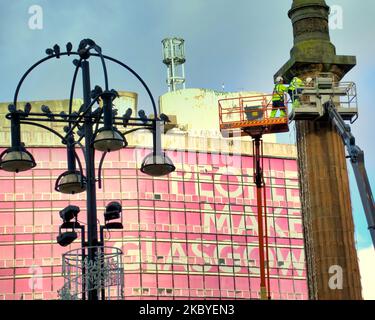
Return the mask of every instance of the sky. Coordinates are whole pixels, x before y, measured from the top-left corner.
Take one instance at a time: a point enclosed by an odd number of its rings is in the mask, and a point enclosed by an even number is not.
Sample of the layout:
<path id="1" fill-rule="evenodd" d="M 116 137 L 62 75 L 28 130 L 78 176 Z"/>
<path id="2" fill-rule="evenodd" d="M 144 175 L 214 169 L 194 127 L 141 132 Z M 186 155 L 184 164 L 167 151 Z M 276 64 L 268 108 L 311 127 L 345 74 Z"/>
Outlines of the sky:
<path id="1" fill-rule="evenodd" d="M 1 79 L 0 102 L 11 101 L 18 81 L 27 68 L 45 55 L 45 49 L 57 43 L 63 48 L 70 40 L 76 49 L 82 38 L 93 38 L 102 48 L 104 53 L 121 60 L 137 71 L 147 83 L 156 98 L 167 91 L 165 66 L 162 62 L 161 40 L 167 37 L 182 37 L 185 41 L 187 62 L 185 66 L 187 87 L 221 90 L 223 84 L 226 91 L 252 91 L 271 92 L 273 84 L 273 75 L 291 57 L 289 52 L 293 45 L 292 26 L 287 14 L 291 6 L 292 0 L 135 0 L 0 0 L 0 61 Z M 327 4 L 342 11 L 342 20 L 338 10 L 332 12 L 340 23 L 330 30 L 331 39 L 340 55 L 356 55 L 358 64 L 344 79 L 356 82 L 359 96 L 359 119 L 352 127 L 357 143 L 365 152 L 366 165 L 371 185 L 375 187 L 375 150 L 373 140 L 373 94 L 375 87 L 375 44 L 373 40 L 375 4 L 374 0 L 327 0 Z M 20 94 L 20 100 L 68 99 L 73 68 L 70 58 L 59 62 L 53 61 L 44 64 L 28 78 Z M 372 245 L 352 169 L 348 163 L 352 197 L 353 213 L 355 222 L 357 247 L 370 255 L 375 252 L 366 250 Z M 122 69 L 110 65 L 110 88 L 139 92 L 140 96 L 139 107 L 151 111 L 150 104 L 138 82 Z M 36 5 L 42 9 L 42 29 L 30 29 L 30 21 L 34 21 L 35 12 L 30 10 Z M 102 75 L 92 63 L 92 85 L 103 84 Z M 278 142 L 295 143 L 293 127 L 290 133 L 279 135 Z M 81 90 L 76 91 L 77 96 L 81 96 Z"/>

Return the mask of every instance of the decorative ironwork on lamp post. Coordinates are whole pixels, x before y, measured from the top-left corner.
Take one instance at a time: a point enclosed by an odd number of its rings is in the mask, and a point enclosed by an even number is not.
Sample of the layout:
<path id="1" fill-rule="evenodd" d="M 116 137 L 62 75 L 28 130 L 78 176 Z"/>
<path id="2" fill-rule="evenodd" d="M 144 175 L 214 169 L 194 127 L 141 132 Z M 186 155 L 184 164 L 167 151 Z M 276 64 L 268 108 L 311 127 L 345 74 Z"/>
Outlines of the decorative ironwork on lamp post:
<path id="1" fill-rule="evenodd" d="M 75 229 L 81 229 L 82 237 L 82 283 L 82 300 L 88 292 L 88 300 L 97 300 L 99 291 L 103 300 L 106 294 L 102 287 L 87 280 L 90 270 L 85 267 L 87 263 L 93 265 L 98 262 L 98 257 L 112 256 L 105 253 L 103 233 L 104 228 L 122 229 L 122 224 L 107 221 L 118 218 L 117 213 L 121 212 L 121 204 L 116 213 L 116 203 L 107 204 L 105 216 L 106 224 L 100 227 L 100 239 L 98 239 L 98 232 L 96 198 L 96 181 L 101 188 L 101 177 L 102 165 L 107 153 L 119 150 L 128 145 L 125 135 L 141 129 L 149 129 L 153 135 L 153 151 L 145 157 L 141 167 L 143 173 L 153 176 L 161 176 L 173 172 L 175 168 L 170 158 L 161 149 L 161 127 L 165 121 L 165 114 L 159 117 L 154 99 L 150 90 L 142 78 L 132 69 L 122 62 L 109 56 L 103 55 L 100 47 L 92 39 L 84 39 L 80 43 L 77 51 L 73 51 L 72 43 L 67 43 L 65 52 L 61 52 L 59 45 L 45 51 L 48 56 L 38 61 L 27 70 L 18 83 L 14 96 L 13 104 L 8 105 L 9 112 L 5 117 L 11 121 L 11 147 L 0 153 L 0 169 L 16 173 L 31 169 L 37 165 L 32 155 L 21 141 L 21 125 L 33 125 L 47 130 L 60 138 L 62 144 L 66 145 L 68 168 L 57 178 L 55 186 L 56 191 L 67 194 L 74 194 L 86 191 L 87 197 L 87 242 L 85 238 L 85 228 L 76 221 L 79 207 L 70 206 L 61 211 L 60 214 L 64 222 L 61 226 L 58 238 L 58 243 L 64 246 L 69 244 L 76 239 Z M 73 62 L 75 69 L 71 86 L 68 113 L 63 111 L 58 114 L 52 113 L 48 106 L 41 106 L 41 112 L 31 112 L 32 107 L 28 102 L 23 110 L 19 110 L 17 103 L 19 91 L 28 75 L 38 66 L 46 61 L 55 58 L 59 59 L 64 56 L 76 56 Z M 118 96 L 117 91 L 109 89 L 106 61 L 111 61 L 123 67 L 138 79 L 146 90 L 153 108 L 153 118 L 148 118 L 142 110 L 138 113 L 139 117 L 132 117 L 132 109 L 128 109 L 121 118 L 116 115 L 113 108 L 113 102 Z M 104 91 L 99 85 L 91 90 L 89 58 L 96 57 L 101 60 L 104 77 Z M 77 76 L 80 70 L 82 74 L 83 96 L 84 103 L 78 112 L 72 112 L 73 99 Z M 63 134 L 43 124 L 43 122 L 58 122 L 66 123 Z M 98 170 L 98 179 L 95 174 L 95 150 L 102 152 Z M 82 148 L 86 165 L 84 173 L 81 161 L 76 152 L 77 147 Z M 65 297 L 70 296 L 66 286 L 61 290 L 61 296 Z M 100 264 L 103 270 L 109 270 L 106 261 L 102 260 Z M 72 228 L 70 232 L 62 233 L 61 228 Z M 99 104 L 100 100 L 103 106 L 93 110 L 95 104 Z M 118 127 L 128 128 L 126 132 L 121 132 Z M 64 257 L 69 261 L 71 254 Z M 69 221 L 75 217 L 74 223 Z M 84 145 L 80 142 L 84 139 Z"/>

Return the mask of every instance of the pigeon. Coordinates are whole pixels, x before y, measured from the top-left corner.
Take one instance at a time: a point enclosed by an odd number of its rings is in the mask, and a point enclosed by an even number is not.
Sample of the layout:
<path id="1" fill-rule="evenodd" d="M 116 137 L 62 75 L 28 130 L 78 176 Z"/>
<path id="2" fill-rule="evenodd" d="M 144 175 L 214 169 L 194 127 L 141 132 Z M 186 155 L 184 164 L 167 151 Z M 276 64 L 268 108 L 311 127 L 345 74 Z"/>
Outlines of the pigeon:
<path id="1" fill-rule="evenodd" d="M 51 111 L 49 107 L 43 104 L 41 107 L 42 111 L 45 113 L 51 113 Z"/>
<path id="2" fill-rule="evenodd" d="M 91 47 L 95 46 L 96 45 L 94 41 L 91 39 L 85 39 L 88 46 L 89 45 Z"/>
<path id="3" fill-rule="evenodd" d="M 66 48 L 68 55 L 69 56 L 72 50 L 73 46 L 71 42 L 69 42 L 66 44 Z"/>
<path id="4" fill-rule="evenodd" d="M 114 96 L 118 98 L 119 96 L 119 94 L 116 90 L 112 89 L 110 91 Z"/>
<path id="5" fill-rule="evenodd" d="M 15 105 L 11 104 L 9 104 L 8 107 L 8 109 L 10 113 L 13 113 L 17 112 Z"/>
<path id="6" fill-rule="evenodd" d="M 68 118 L 67 117 L 67 114 L 63 111 L 60 112 L 60 117 L 64 119 Z"/>
<path id="7" fill-rule="evenodd" d="M 83 104 L 82 104 L 78 112 L 79 113 L 80 113 L 84 112 L 86 108 L 84 107 L 87 105 Z"/>
<path id="8" fill-rule="evenodd" d="M 148 123 L 148 119 L 146 115 L 144 110 L 140 110 L 139 109 L 138 114 L 141 120 L 144 124 L 147 124 Z"/>
<path id="9" fill-rule="evenodd" d="M 54 53 L 53 49 L 49 48 L 47 49 L 45 50 L 47 51 L 45 51 L 47 55 L 51 56 L 51 55 L 55 54 Z"/>
<path id="10" fill-rule="evenodd" d="M 42 112 L 46 114 L 50 114 L 51 112 L 51 111 L 48 106 L 44 105 L 42 105 L 41 108 Z"/>
<path id="11" fill-rule="evenodd" d="M 103 91 L 101 87 L 97 85 L 94 87 L 94 91 L 98 93 L 96 94 L 100 94 L 104 92 Z"/>
<path id="12" fill-rule="evenodd" d="M 44 105 L 42 105 L 41 108 L 42 112 L 45 113 L 50 120 L 54 120 L 54 117 L 51 111 L 48 106 Z"/>
<path id="13" fill-rule="evenodd" d="M 161 115 L 160 113 L 160 118 L 162 121 L 167 123 L 171 122 L 168 116 L 162 113 Z"/>
<path id="14" fill-rule="evenodd" d="M 103 91 L 101 87 L 97 85 L 96 85 L 94 89 L 91 91 L 90 95 L 92 99 L 95 99 L 96 98 L 103 93 Z"/>
<path id="15" fill-rule="evenodd" d="M 83 39 L 80 43 L 78 49 L 78 51 L 85 50 L 89 49 L 95 46 L 95 42 L 93 40 L 89 39 Z"/>
<path id="16" fill-rule="evenodd" d="M 80 60 L 76 59 L 73 60 L 73 65 L 77 67 L 81 66 L 80 65 Z"/>
<path id="17" fill-rule="evenodd" d="M 73 112 L 70 114 L 70 118 L 74 120 L 78 118 L 78 113 L 77 112 Z"/>
<path id="18" fill-rule="evenodd" d="M 79 44 L 78 51 L 85 49 L 87 45 L 87 39 L 83 39 Z"/>
<path id="19" fill-rule="evenodd" d="M 97 108 L 92 112 L 92 116 L 96 117 L 99 116 L 102 110 L 99 106 L 98 108 Z"/>
<path id="20" fill-rule="evenodd" d="M 55 44 L 53 48 L 54 51 L 56 55 L 56 59 L 57 57 L 59 60 L 60 56 L 60 49 L 59 45 Z"/>
<path id="21" fill-rule="evenodd" d="M 128 124 L 131 116 L 132 114 L 132 110 L 133 109 L 129 108 L 125 111 L 127 112 L 123 115 L 123 126 L 126 127 L 127 127 Z"/>
<path id="22" fill-rule="evenodd" d="M 77 130 L 77 134 L 81 137 L 83 137 L 85 135 L 83 129 L 82 128 Z"/>
<path id="23" fill-rule="evenodd" d="M 30 103 L 26 103 L 24 109 L 25 116 L 26 115 L 28 115 L 31 111 L 32 106 L 31 105 Z"/>

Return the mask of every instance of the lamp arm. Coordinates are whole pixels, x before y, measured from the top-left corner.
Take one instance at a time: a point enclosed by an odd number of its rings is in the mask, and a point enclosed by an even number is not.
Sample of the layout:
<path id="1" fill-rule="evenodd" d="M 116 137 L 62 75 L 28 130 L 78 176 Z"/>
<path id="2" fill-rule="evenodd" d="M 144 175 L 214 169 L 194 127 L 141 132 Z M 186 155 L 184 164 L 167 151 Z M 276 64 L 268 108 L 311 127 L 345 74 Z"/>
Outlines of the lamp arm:
<path id="1" fill-rule="evenodd" d="M 25 124 L 39 127 L 44 129 L 54 134 L 59 137 L 62 141 L 63 144 L 66 144 L 67 142 L 66 137 L 64 137 L 59 133 L 53 129 L 44 125 L 37 123 L 26 121 L 21 120 L 20 124 Z"/>
<path id="2" fill-rule="evenodd" d="M 107 69 L 104 61 L 106 59 L 116 63 L 120 65 L 126 69 L 131 73 L 140 81 L 147 92 L 152 104 L 155 120 L 157 117 L 157 110 L 155 101 L 153 96 L 149 88 L 145 82 L 140 75 L 126 64 L 116 59 L 109 56 L 104 55 L 100 52 L 101 53 L 90 53 L 91 56 L 95 56 L 101 58 L 102 62 L 104 75 L 105 75 L 106 89 L 108 89 L 108 78 Z M 56 54 L 50 55 L 38 61 L 31 66 L 23 75 L 17 85 L 14 96 L 13 103 L 17 108 L 17 103 L 19 92 L 21 88 L 24 81 L 31 72 L 38 66 L 44 62 L 57 57 L 75 55 L 81 56 L 78 52 L 63 52 L 58 55 Z M 74 87 L 77 70 L 79 68 L 79 64 L 76 68 L 75 75 L 73 78 L 71 93 L 71 99 L 74 92 Z"/>
<path id="3" fill-rule="evenodd" d="M 101 95 L 97 95 L 86 108 L 82 113 L 76 120 L 74 125 L 69 130 L 66 134 L 66 137 L 68 137 L 73 131 L 77 126 L 78 124 L 82 119 L 90 108 L 96 103 L 96 99 Z"/>
<path id="4" fill-rule="evenodd" d="M 80 140 L 77 141 L 76 142 L 75 140 L 74 145 L 78 145 L 80 148 L 82 152 L 85 159 L 85 163 L 86 161 L 86 159 L 85 150 L 83 146 L 80 142 Z"/>
<path id="5" fill-rule="evenodd" d="M 139 130 L 146 130 L 144 129 L 148 130 L 153 131 L 153 128 L 147 127 L 142 127 L 138 128 L 135 128 L 124 132 L 123 135 L 126 135 Z"/>
<path id="6" fill-rule="evenodd" d="M 153 109 L 155 119 L 157 119 L 157 110 L 155 101 L 153 96 L 149 88 L 145 82 L 137 72 L 124 63 L 114 58 L 104 55 L 103 54 L 103 58 L 111 61 L 116 63 L 120 65 L 126 69 L 131 73 L 140 81 L 147 92 L 148 95 L 151 101 Z M 101 56 L 98 54 L 93 53 L 90 55 L 95 56 Z"/>
<path id="7" fill-rule="evenodd" d="M 76 142 L 80 144 L 81 145 L 82 145 L 81 142 L 84 137 L 85 136 L 81 136 Z M 82 148 L 81 147 L 81 149 L 82 149 Z"/>
<path id="8" fill-rule="evenodd" d="M 109 91 L 109 87 L 108 74 L 106 65 L 104 57 L 102 53 L 101 46 L 100 48 L 97 44 L 96 46 L 95 44 L 94 49 L 98 54 L 101 60 L 104 75 L 105 83 L 105 90 L 108 91 Z"/>
<path id="9" fill-rule="evenodd" d="M 82 59 L 82 57 L 79 61 L 79 65 L 78 63 L 77 65 L 74 72 L 71 86 L 69 102 L 69 116 L 72 112 L 72 110 L 73 100 L 74 92 L 76 80 L 81 63 Z M 69 122 L 69 128 L 71 128 L 71 124 Z"/>
<path id="10" fill-rule="evenodd" d="M 106 83 L 106 90 L 108 85 L 108 78 L 107 69 L 104 61 L 106 59 L 113 62 L 118 64 L 126 69 L 136 77 L 141 83 L 145 89 L 151 101 L 154 114 L 154 119 L 157 119 L 157 110 L 155 100 L 149 88 L 145 82 L 140 75 L 126 64 L 116 59 L 109 56 L 104 55 L 101 53 L 90 53 L 91 56 L 95 56 L 102 59 L 103 71 L 105 75 Z M 17 85 L 14 96 L 13 103 L 17 108 L 17 103 L 19 92 L 25 80 L 30 73 L 38 66 L 44 62 L 57 57 L 58 55 L 54 54 L 53 54 L 38 61 L 31 66 L 23 75 Z M 79 66 L 78 64 L 74 72 L 73 79 L 70 93 L 69 110 L 70 115 L 72 111 L 72 102 L 73 98 L 76 79 L 78 72 Z M 80 56 L 79 52 L 64 52 L 59 54 L 61 56 L 65 56 L 76 55 Z M 80 61 L 81 63 L 82 59 L 81 57 Z"/>
<path id="11" fill-rule="evenodd" d="M 16 88 L 13 101 L 13 103 L 17 108 L 17 103 L 19 92 L 24 81 L 31 72 L 38 66 L 42 63 L 49 60 L 57 57 L 59 55 L 54 54 L 49 56 L 48 56 L 40 60 L 31 66 L 24 74 L 21 78 Z M 77 52 L 73 52 L 67 53 L 69 52 L 63 52 L 65 53 L 60 53 L 59 56 L 72 55 L 79 55 L 79 53 Z"/>
<path id="12" fill-rule="evenodd" d="M 101 117 L 103 113 L 104 105 L 100 112 L 94 124 L 95 128 L 93 133 L 93 137 L 95 137 L 98 131 L 99 126 L 101 118 Z"/>
<path id="13" fill-rule="evenodd" d="M 82 177 L 81 182 L 81 187 L 83 187 L 84 181 L 83 177 L 84 177 L 82 164 L 80 159 L 77 154 L 75 150 L 74 151 L 74 155 L 77 161 L 80 171 L 81 177 Z"/>
<path id="14" fill-rule="evenodd" d="M 104 152 L 103 151 L 102 156 L 99 163 L 98 172 L 98 188 L 101 189 L 102 187 L 102 181 L 101 183 L 102 179 L 101 176 L 102 172 L 102 168 L 105 157 L 107 153 L 108 152 Z"/>

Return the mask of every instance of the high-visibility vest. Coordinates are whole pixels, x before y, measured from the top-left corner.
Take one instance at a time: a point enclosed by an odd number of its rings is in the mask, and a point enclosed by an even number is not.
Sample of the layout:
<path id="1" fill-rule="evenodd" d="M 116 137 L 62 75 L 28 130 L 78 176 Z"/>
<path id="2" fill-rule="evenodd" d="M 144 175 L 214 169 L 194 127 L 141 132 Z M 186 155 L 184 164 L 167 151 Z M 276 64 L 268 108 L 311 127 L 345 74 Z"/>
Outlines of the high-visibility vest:
<path id="1" fill-rule="evenodd" d="M 273 94 L 272 101 L 284 101 L 284 93 L 288 91 L 288 89 L 285 85 L 281 84 L 276 84 L 274 88 Z"/>
<path id="2" fill-rule="evenodd" d="M 288 89 L 293 91 L 298 88 L 302 87 L 304 83 L 300 78 L 296 77 L 294 77 L 291 82 L 289 87 L 290 88 Z"/>

